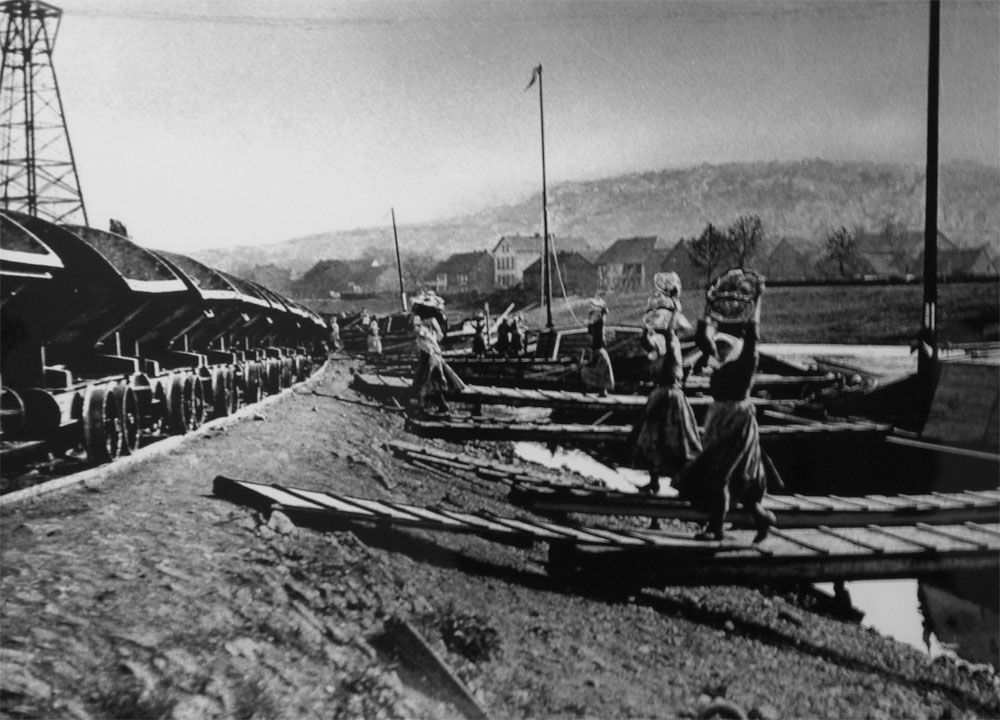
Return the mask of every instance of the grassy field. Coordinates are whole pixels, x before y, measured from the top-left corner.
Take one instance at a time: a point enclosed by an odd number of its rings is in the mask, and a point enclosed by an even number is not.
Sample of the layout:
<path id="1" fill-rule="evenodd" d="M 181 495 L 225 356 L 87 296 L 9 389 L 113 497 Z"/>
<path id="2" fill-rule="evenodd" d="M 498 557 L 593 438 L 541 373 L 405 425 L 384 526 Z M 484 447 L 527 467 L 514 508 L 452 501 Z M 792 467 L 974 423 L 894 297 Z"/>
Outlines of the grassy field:
<path id="1" fill-rule="evenodd" d="M 921 285 L 882 285 L 878 286 L 839 286 L 771 287 L 766 290 L 763 308 L 763 335 L 766 342 L 795 342 L 873 344 L 906 344 L 915 337 L 920 326 L 923 292 Z M 938 287 L 938 329 L 940 342 L 958 343 L 997 340 L 1000 315 L 1000 282 L 944 284 Z M 639 324 L 648 293 L 610 294 L 604 296 L 610 311 L 610 322 L 631 325 Z M 588 298 L 553 299 L 553 322 L 557 327 L 585 322 Z M 685 293 L 682 297 L 685 314 L 694 322 L 703 312 L 703 291 Z M 535 308 L 524 314 L 530 328 L 542 328 L 545 324 L 544 308 Z"/>

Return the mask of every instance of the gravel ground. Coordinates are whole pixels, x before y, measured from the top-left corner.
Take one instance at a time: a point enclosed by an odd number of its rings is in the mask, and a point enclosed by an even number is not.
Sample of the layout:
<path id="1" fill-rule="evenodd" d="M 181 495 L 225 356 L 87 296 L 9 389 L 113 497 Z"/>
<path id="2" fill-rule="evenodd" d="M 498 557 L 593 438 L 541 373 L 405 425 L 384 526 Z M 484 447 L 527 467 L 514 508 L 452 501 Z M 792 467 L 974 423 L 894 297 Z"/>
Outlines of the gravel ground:
<path id="1" fill-rule="evenodd" d="M 1000 716 L 996 678 L 941 657 L 935 660 L 859 625 L 814 612 L 788 594 L 762 588 L 657 588 L 626 597 L 559 583 L 545 573 L 546 548 L 515 549 L 475 538 L 416 531 L 317 532 L 297 529 L 278 513 L 269 518 L 211 495 L 215 475 L 429 504 L 517 513 L 503 501 L 504 487 L 419 469 L 394 458 L 384 449 L 389 439 L 407 439 L 400 414 L 372 408 L 349 388 L 350 360 L 336 360 L 310 381 L 225 427 L 209 428 L 173 449 L 107 472 L 82 486 L 3 509 L 0 525 L 0 717 L 24 717 L 230 717 L 437 718 L 466 716 L 445 686 L 415 677 L 409 660 L 383 652 L 377 639 L 404 619 L 418 630 L 490 717 L 698 717 L 715 698 L 724 698 L 753 717 L 951 718 Z M 508 460 L 503 445 L 438 446 Z"/>

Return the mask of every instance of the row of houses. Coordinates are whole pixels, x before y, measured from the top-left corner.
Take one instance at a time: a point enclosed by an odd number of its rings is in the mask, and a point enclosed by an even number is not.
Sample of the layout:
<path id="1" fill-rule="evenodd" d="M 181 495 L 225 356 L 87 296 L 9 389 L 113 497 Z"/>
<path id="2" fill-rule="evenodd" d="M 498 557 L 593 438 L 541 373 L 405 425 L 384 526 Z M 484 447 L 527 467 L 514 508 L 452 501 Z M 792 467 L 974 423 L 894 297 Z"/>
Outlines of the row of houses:
<path id="1" fill-rule="evenodd" d="M 649 289 L 653 274 L 662 271 L 676 271 L 686 287 L 702 287 L 708 282 L 707 270 L 697 266 L 692 257 L 689 241 L 682 240 L 670 245 L 654 235 L 618 239 L 603 251 L 596 251 L 583 240 L 575 238 L 553 238 L 554 253 L 551 274 L 554 291 L 580 295 L 593 293 L 597 289 L 606 292 L 627 292 Z M 923 232 L 902 232 L 890 237 L 872 234 L 858 236 L 855 250 L 845 262 L 842 275 L 840 264 L 826 256 L 825 248 L 817 244 L 784 238 L 765 241 L 748 265 L 773 281 L 804 281 L 842 278 L 903 277 L 920 275 L 923 267 Z M 440 294 L 484 293 L 519 285 L 536 290 L 541 287 L 543 242 L 540 234 L 531 236 L 502 236 L 492 250 L 458 253 L 439 263 L 424 280 Z M 988 244 L 973 248 L 960 248 L 938 232 L 938 275 L 946 277 L 997 276 L 1000 272 L 1000 256 L 995 248 Z"/>

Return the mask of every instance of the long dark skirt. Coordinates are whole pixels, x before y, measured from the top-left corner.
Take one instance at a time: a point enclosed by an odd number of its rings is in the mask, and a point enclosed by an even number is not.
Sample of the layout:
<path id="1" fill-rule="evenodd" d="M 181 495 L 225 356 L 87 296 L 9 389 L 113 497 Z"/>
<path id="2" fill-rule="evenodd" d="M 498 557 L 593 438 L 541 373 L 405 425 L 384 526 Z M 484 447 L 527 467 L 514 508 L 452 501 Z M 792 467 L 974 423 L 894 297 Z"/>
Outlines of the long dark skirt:
<path id="1" fill-rule="evenodd" d="M 465 384 L 440 356 L 424 352 L 420 352 L 412 386 L 417 399 L 422 406 L 428 397 L 442 400 L 445 392 L 455 392 L 464 388 Z"/>
<path id="2" fill-rule="evenodd" d="M 739 504 L 749 507 L 763 498 L 769 487 L 781 487 L 780 477 L 760 447 L 760 435 L 753 404 L 749 400 L 739 401 L 716 401 L 710 408 L 703 439 L 704 449 L 681 473 L 674 485 L 680 498 L 688 501 L 697 509 L 707 512 L 716 511 L 728 489 L 728 510 Z"/>
<path id="3" fill-rule="evenodd" d="M 656 475 L 672 477 L 697 456 L 703 448 L 695 416 L 682 389 L 676 386 L 656 386 L 647 401 L 635 441 L 636 461 L 645 460 L 645 466 Z"/>

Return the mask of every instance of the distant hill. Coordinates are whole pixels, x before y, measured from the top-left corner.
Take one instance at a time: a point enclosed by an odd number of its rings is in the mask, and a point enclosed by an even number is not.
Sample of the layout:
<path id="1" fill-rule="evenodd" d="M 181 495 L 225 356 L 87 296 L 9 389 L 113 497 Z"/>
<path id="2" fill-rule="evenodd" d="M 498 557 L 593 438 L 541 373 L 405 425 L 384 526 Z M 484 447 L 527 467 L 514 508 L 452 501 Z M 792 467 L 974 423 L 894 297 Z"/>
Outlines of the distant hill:
<path id="1" fill-rule="evenodd" d="M 558 248 L 558 237 L 582 237 L 597 249 L 611 244 L 616 238 L 639 235 L 656 235 L 668 243 L 697 234 L 709 221 L 725 225 L 741 214 L 760 214 L 769 235 L 815 242 L 823 239 L 830 228 L 860 226 L 875 230 L 889 217 L 908 229 L 921 229 L 924 216 L 924 171 L 920 167 L 890 163 L 806 161 L 710 165 L 633 174 L 592 181 L 559 183 L 549 189 L 549 227 Z M 260 246 L 204 250 L 193 255 L 206 264 L 238 274 L 260 264 L 288 268 L 296 278 L 322 259 L 353 259 L 367 253 L 383 256 L 393 251 L 391 229 L 378 227 L 313 235 Z M 1000 248 L 1000 169 L 968 161 L 947 163 L 940 167 L 938 228 L 958 246 L 973 246 L 988 242 Z M 541 230 L 539 194 L 516 204 L 485 209 L 473 214 L 435 222 L 399 226 L 400 243 L 404 254 L 427 254 L 441 259 L 452 253 L 491 248 L 502 235 L 535 233 Z"/>

